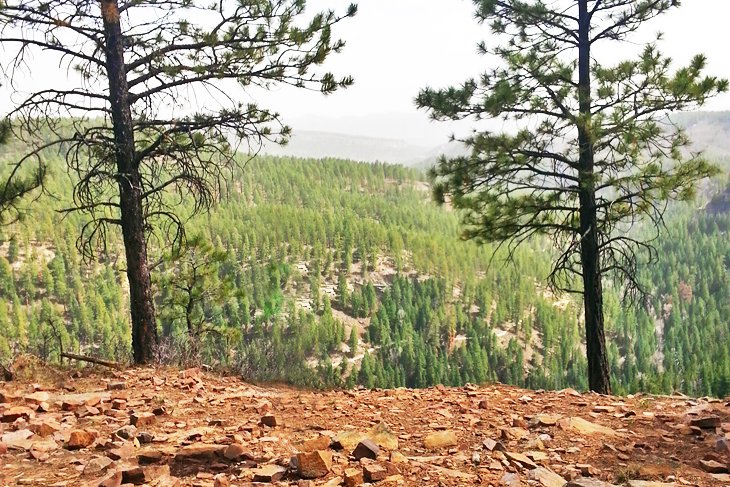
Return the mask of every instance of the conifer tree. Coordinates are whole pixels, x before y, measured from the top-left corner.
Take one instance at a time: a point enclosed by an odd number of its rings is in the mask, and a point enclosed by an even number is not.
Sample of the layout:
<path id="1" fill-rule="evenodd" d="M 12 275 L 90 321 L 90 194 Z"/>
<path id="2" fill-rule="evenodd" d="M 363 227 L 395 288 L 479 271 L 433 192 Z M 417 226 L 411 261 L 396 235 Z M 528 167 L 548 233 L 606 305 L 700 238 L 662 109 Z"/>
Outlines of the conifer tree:
<path id="1" fill-rule="evenodd" d="M 69 212 L 81 212 L 88 217 L 79 239 L 79 248 L 89 257 L 107 242 L 107 233 L 117 228 L 122 232 L 129 286 L 134 362 L 151 362 L 157 340 L 156 319 L 148 259 L 150 238 L 159 240 L 160 247 L 182 241 L 184 217 L 178 213 L 178 200 L 191 198 L 193 214 L 207 209 L 226 191 L 240 145 L 256 152 L 263 139 L 284 141 L 290 133 L 275 113 L 246 100 L 246 88 L 286 85 L 329 93 L 352 84 L 353 79 L 315 71 L 333 53 L 339 52 L 345 42 L 333 38 L 332 25 L 355 14 L 356 6 L 351 4 L 341 16 L 329 11 L 309 16 L 305 14 L 305 0 L 137 0 L 123 3 L 118 0 L 7 0 L 0 11 L 0 42 L 8 49 L 17 48 L 2 67 L 12 78 L 28 65 L 33 73 L 42 51 L 45 64 L 59 66 L 59 76 L 77 75 L 69 88 L 58 88 L 56 76 L 45 76 L 48 85 L 22 99 L 9 114 L 15 135 L 33 147 L 22 161 L 35 161 L 50 150 L 62 151 L 69 168 L 78 178 Z"/>
<path id="2" fill-rule="evenodd" d="M 629 294 L 642 291 L 636 276 L 640 261 L 656 257 L 651 241 L 628 232 L 634 223 L 644 220 L 660 230 L 667 200 L 692 198 L 697 181 L 714 174 L 715 169 L 699 155 L 687 151 L 688 138 L 668 115 L 672 112 L 693 109 L 728 88 L 728 81 L 705 75 L 706 58 L 698 54 L 688 65 L 672 72 L 670 59 L 659 51 L 656 41 L 646 45 L 638 57 L 613 64 L 601 63 L 599 47 L 613 44 L 613 50 L 621 49 L 644 23 L 680 5 L 679 0 L 558 0 L 475 0 L 478 20 L 487 23 L 495 36 L 494 47 L 480 46 L 482 53 L 492 55 L 497 64 L 479 77 L 460 86 L 438 90 L 426 88 L 417 97 L 417 106 L 428 109 L 435 119 L 448 120 L 501 118 L 515 123 L 519 130 L 513 133 L 476 132 L 463 141 L 469 148 L 468 156 L 441 159 L 433 170 L 436 198 L 463 210 L 464 238 L 484 242 L 503 242 L 512 256 L 515 248 L 537 234 L 553 238 L 558 254 L 548 279 L 554 289 L 583 295 L 590 389 L 602 393 L 611 392 L 604 328 L 603 281 L 613 275 Z"/>

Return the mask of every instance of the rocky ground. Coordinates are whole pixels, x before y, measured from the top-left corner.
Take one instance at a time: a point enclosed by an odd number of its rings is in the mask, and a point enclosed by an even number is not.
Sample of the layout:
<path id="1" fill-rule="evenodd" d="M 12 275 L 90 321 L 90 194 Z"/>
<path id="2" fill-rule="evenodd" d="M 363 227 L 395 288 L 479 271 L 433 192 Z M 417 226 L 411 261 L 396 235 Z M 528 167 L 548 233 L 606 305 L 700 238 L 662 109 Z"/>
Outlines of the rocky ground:
<path id="1" fill-rule="evenodd" d="M 0 485 L 81 486 L 155 485 L 160 486 L 233 486 L 246 485 L 353 486 L 368 483 L 380 486 L 540 485 L 547 487 L 598 487 L 621 483 L 636 487 L 672 485 L 730 485 L 730 404 L 718 400 L 641 396 L 622 398 L 579 393 L 572 390 L 556 392 L 528 391 L 501 385 L 482 387 L 311 392 L 282 387 L 261 387 L 191 369 L 186 371 L 137 369 L 111 374 L 96 374 L 36 383 L 23 381 L 0 384 Z"/>

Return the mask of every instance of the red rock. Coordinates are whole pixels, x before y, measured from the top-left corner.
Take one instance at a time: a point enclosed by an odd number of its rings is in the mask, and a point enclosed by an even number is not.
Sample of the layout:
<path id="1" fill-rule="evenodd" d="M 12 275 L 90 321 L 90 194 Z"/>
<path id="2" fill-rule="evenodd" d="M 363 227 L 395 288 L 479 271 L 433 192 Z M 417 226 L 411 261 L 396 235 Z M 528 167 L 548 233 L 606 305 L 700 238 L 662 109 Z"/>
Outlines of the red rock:
<path id="1" fill-rule="evenodd" d="M 93 444 L 97 437 L 97 433 L 93 431 L 81 430 L 73 430 L 70 434 L 69 439 L 65 446 L 66 449 L 72 450 L 86 448 Z"/>
<path id="2" fill-rule="evenodd" d="M 319 450 L 325 450 L 329 448 L 331 441 L 329 437 L 325 436 L 320 436 L 303 442 L 301 448 L 302 451 L 309 452 Z"/>
<path id="3" fill-rule="evenodd" d="M 134 426 L 139 427 L 148 425 L 153 424 L 156 418 L 155 414 L 148 412 L 141 412 L 139 413 L 134 413 L 130 415 L 130 424 Z"/>
<path id="4" fill-rule="evenodd" d="M 24 406 L 15 406 L 17 407 L 12 407 L 6 410 L 2 413 L 2 417 L 0 417 L 0 422 L 7 423 L 11 423 L 19 419 L 23 419 L 28 420 L 34 416 L 34 412 L 31 408 Z"/>
<path id="5" fill-rule="evenodd" d="M 368 439 L 365 439 L 360 442 L 352 453 L 356 460 L 359 460 L 363 458 L 376 459 L 380 451 L 380 447 L 372 441 Z"/>
<path id="6" fill-rule="evenodd" d="M 126 408 L 127 402 L 126 400 L 122 399 L 114 399 L 112 402 L 112 409 L 118 410 L 122 410 Z"/>
<path id="7" fill-rule="evenodd" d="M 253 456 L 243 445 L 236 443 L 232 443 L 224 450 L 223 455 L 226 459 L 233 461 L 249 460 L 253 460 Z"/>
<path id="8" fill-rule="evenodd" d="M 79 418 L 83 418 L 89 416 L 96 416 L 100 414 L 99 409 L 93 406 L 82 405 L 75 410 L 74 414 Z"/>
<path id="9" fill-rule="evenodd" d="M 267 482 L 271 483 L 280 481 L 286 473 L 287 469 L 278 465 L 268 464 L 253 470 L 253 482 Z"/>
<path id="10" fill-rule="evenodd" d="M 362 469 L 352 468 L 347 468 L 344 473 L 344 487 L 358 487 L 363 484 L 364 478 Z"/>
<path id="11" fill-rule="evenodd" d="M 122 460 L 126 459 L 131 458 L 135 455 L 135 450 L 134 446 L 130 443 L 126 443 L 120 447 L 112 449 L 107 452 L 108 457 L 114 460 Z"/>
<path id="12" fill-rule="evenodd" d="M 47 392 L 37 392 L 24 396 L 23 400 L 27 403 L 38 405 L 42 403 L 47 403 L 50 399 L 50 394 Z"/>
<path id="13" fill-rule="evenodd" d="M 700 463 L 703 470 L 709 473 L 716 474 L 722 474 L 730 472 L 727 465 L 724 465 L 716 461 L 712 460 L 700 460 Z"/>
<path id="14" fill-rule="evenodd" d="M 61 430 L 61 426 L 60 424 L 48 421 L 44 421 L 36 424 L 31 424 L 29 427 L 33 432 L 39 436 L 44 437 L 48 437 Z"/>
<path id="15" fill-rule="evenodd" d="M 107 390 L 122 390 L 126 389 L 126 382 L 120 381 L 118 382 L 113 382 L 107 383 Z"/>
<path id="16" fill-rule="evenodd" d="M 377 464 L 367 464 L 363 466 L 363 475 L 365 482 L 377 482 L 385 479 L 388 475 L 387 470 L 383 467 Z"/>
<path id="17" fill-rule="evenodd" d="M 170 469 L 168 465 L 155 465 L 157 466 L 135 467 L 129 468 L 125 470 L 122 470 L 122 483 L 130 483 L 136 485 L 140 485 L 149 483 L 164 476 L 169 476 L 170 472 Z"/>
<path id="18" fill-rule="evenodd" d="M 184 379 L 195 378 L 200 376 L 200 372 L 201 372 L 199 368 L 191 368 L 179 372 L 179 378 Z"/>
<path id="19" fill-rule="evenodd" d="M 8 449 L 6 444 L 2 442 L 0 442 L 0 455 L 2 455 L 6 454 Z"/>
<path id="20" fill-rule="evenodd" d="M 520 453 L 514 452 L 504 452 L 505 456 L 511 461 L 516 464 L 522 467 L 530 469 L 534 469 L 538 467 L 535 463 L 526 456 Z"/>
<path id="21" fill-rule="evenodd" d="M 175 456 L 174 460 L 178 462 L 187 460 L 210 461 L 223 454 L 227 447 L 224 445 L 197 443 L 182 448 Z"/>
<path id="22" fill-rule="evenodd" d="M 263 425 L 270 427 L 275 427 L 278 425 L 278 421 L 275 415 L 265 415 L 261 417 L 260 423 Z"/>
<path id="23" fill-rule="evenodd" d="M 118 471 L 111 474 L 103 479 L 97 483 L 98 487 L 120 487 L 122 483 L 123 476 L 121 471 Z M 93 483 L 89 485 L 94 485 Z"/>
<path id="24" fill-rule="evenodd" d="M 332 454 L 327 451 L 315 451 L 311 452 L 305 452 L 297 454 L 297 472 L 300 477 L 307 479 L 320 478 L 325 476 L 330 472 L 332 464 Z"/>

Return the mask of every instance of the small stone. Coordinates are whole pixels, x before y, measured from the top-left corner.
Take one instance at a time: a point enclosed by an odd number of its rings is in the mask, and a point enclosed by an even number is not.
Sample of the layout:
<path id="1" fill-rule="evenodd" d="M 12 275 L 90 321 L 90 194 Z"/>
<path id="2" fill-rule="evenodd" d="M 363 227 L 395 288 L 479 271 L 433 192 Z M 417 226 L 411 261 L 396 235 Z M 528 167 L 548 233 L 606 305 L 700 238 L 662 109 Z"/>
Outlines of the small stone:
<path id="1" fill-rule="evenodd" d="M 307 440 L 302 443 L 301 450 L 307 452 L 319 450 L 325 450 L 329 448 L 331 441 L 329 437 L 323 435 L 312 439 Z"/>
<path id="2" fill-rule="evenodd" d="M 24 396 L 23 400 L 27 403 L 38 405 L 42 403 L 47 403 L 50 399 L 50 394 L 47 392 L 40 391 L 42 392 L 37 392 Z"/>
<path id="3" fill-rule="evenodd" d="M 231 461 L 253 460 L 253 455 L 249 451 L 245 449 L 243 445 L 238 443 L 232 443 L 224 450 L 223 455 L 225 458 Z"/>
<path id="4" fill-rule="evenodd" d="M 538 467 L 528 471 L 528 479 L 537 481 L 545 487 L 564 487 L 567 481 L 559 475 L 543 467 Z"/>
<path id="5" fill-rule="evenodd" d="M 272 464 L 268 464 L 253 470 L 253 482 L 267 482 L 272 483 L 280 481 L 286 473 L 287 469 L 281 466 Z"/>
<path id="6" fill-rule="evenodd" d="M 154 441 L 154 437 L 151 433 L 147 432 L 141 432 L 136 435 L 136 437 L 137 441 L 141 444 L 148 444 L 153 442 Z"/>
<path id="7" fill-rule="evenodd" d="M 387 470 L 380 465 L 376 464 L 367 464 L 363 466 L 363 474 L 365 482 L 371 483 L 380 481 L 385 479 L 388 475 Z"/>
<path id="8" fill-rule="evenodd" d="M 84 468 L 83 474 L 87 475 L 91 475 L 98 474 L 106 470 L 113 462 L 110 458 L 106 457 L 96 457 L 88 462 Z"/>
<path id="9" fill-rule="evenodd" d="M 137 433 L 137 428 L 133 425 L 127 425 L 115 431 L 115 435 L 121 439 L 127 440 L 131 440 L 136 437 Z"/>
<path id="10" fill-rule="evenodd" d="M 184 379 L 194 378 L 199 377 L 200 373 L 200 369 L 196 367 L 197 368 L 192 368 L 184 370 L 179 372 L 179 378 Z M 161 385 L 163 384 L 158 384 Z"/>
<path id="11" fill-rule="evenodd" d="M 427 449 L 431 450 L 454 446 L 458 446 L 458 439 L 455 432 L 450 430 L 443 431 L 437 432 L 427 435 L 424 439 L 424 445 Z"/>
<path id="12" fill-rule="evenodd" d="M 225 474 L 219 474 L 214 477 L 214 482 L 213 487 L 228 487 L 230 486 L 230 482 L 228 478 Z"/>
<path id="13" fill-rule="evenodd" d="M 380 448 L 374 442 L 369 439 L 365 439 L 360 442 L 352 453 L 355 459 L 359 460 L 363 458 L 376 459 L 380 452 Z"/>
<path id="14" fill-rule="evenodd" d="M 564 487 L 615 487 L 615 485 L 607 482 L 596 479 L 590 478 L 581 478 L 583 477 L 569 481 Z"/>
<path id="15" fill-rule="evenodd" d="M 108 457 L 114 460 L 121 460 L 130 458 L 135 455 L 135 448 L 131 443 L 127 443 L 118 448 L 114 448 L 108 451 L 107 454 Z"/>
<path id="16" fill-rule="evenodd" d="M 518 475 L 514 473 L 505 473 L 500 480 L 500 485 L 507 487 L 522 487 L 522 483 L 520 480 Z"/>
<path id="17" fill-rule="evenodd" d="M 123 475 L 121 471 L 118 471 L 113 473 L 101 480 L 100 480 L 98 484 L 94 483 L 88 485 L 94 485 L 100 487 L 119 487 L 122 483 Z"/>
<path id="18" fill-rule="evenodd" d="M 122 483 L 124 484 L 129 483 L 137 485 L 146 484 L 165 476 L 169 476 L 170 472 L 170 469 L 168 465 L 154 465 L 156 466 L 134 467 L 122 470 Z"/>
<path id="19" fill-rule="evenodd" d="M 389 461 L 394 464 L 407 463 L 408 461 L 407 457 L 401 453 L 397 451 L 392 451 L 389 457 Z"/>
<path id="20" fill-rule="evenodd" d="M 39 423 L 30 425 L 30 429 L 36 434 L 41 437 L 47 437 L 52 435 L 61 430 L 61 425 L 57 423 L 48 421 L 44 421 Z"/>
<path id="21" fill-rule="evenodd" d="M 556 425 L 560 419 L 558 416 L 545 414 L 541 414 L 536 417 L 536 422 L 538 426 L 547 427 L 551 427 Z"/>
<path id="22" fill-rule="evenodd" d="M 714 460 L 699 460 L 703 470 L 709 473 L 716 474 L 730 473 L 730 470 L 728 470 L 728 466 L 720 463 Z"/>
<path id="23" fill-rule="evenodd" d="M 143 426 L 150 425 L 154 423 L 156 417 L 153 413 L 149 412 L 141 412 L 139 413 L 134 413 L 130 415 L 130 424 L 137 427 Z"/>
<path id="24" fill-rule="evenodd" d="M 582 477 L 595 477 L 599 475 L 600 471 L 591 465 L 589 464 L 576 464 L 576 468 L 580 470 Z"/>
<path id="25" fill-rule="evenodd" d="M 261 417 L 260 423 L 265 426 L 272 427 L 272 428 L 277 426 L 278 422 L 276 416 L 272 415 L 265 415 Z"/>
<path id="26" fill-rule="evenodd" d="M 34 412 L 31 408 L 24 406 L 16 406 L 8 409 L 3 412 L 0 418 L 0 422 L 5 423 L 12 423 L 21 418 L 27 421 L 34 416 Z"/>
<path id="27" fill-rule="evenodd" d="M 332 453 L 325 451 L 315 451 L 311 452 L 297 453 L 297 472 L 300 477 L 307 479 L 311 479 L 324 477 L 330 472 L 332 464 Z"/>
<path id="28" fill-rule="evenodd" d="M 612 406 L 608 406 L 598 405 L 593 408 L 593 412 L 600 413 L 611 413 L 615 412 L 616 408 Z"/>
<path id="29" fill-rule="evenodd" d="M 113 410 L 120 410 L 120 411 L 125 409 L 127 405 L 127 401 L 123 399 L 117 398 L 118 399 L 113 399 L 111 405 Z"/>
<path id="30" fill-rule="evenodd" d="M 189 445 L 179 450 L 175 456 L 175 461 L 179 462 L 182 461 L 196 460 L 201 461 L 209 461 L 214 459 L 218 456 L 223 454 L 224 451 L 227 447 L 223 445 L 198 443 Z"/>
<path id="31" fill-rule="evenodd" d="M 570 418 L 565 418 L 559 421 L 559 426 L 563 429 L 571 429 L 585 435 L 601 434 L 607 436 L 621 436 L 616 431 L 610 428 L 590 422 L 580 417 L 574 417 Z"/>
<path id="32" fill-rule="evenodd" d="M 126 389 L 126 382 L 121 381 L 119 382 L 113 382 L 107 383 L 107 390 L 122 390 Z"/>
<path id="33" fill-rule="evenodd" d="M 526 456 L 520 453 L 512 452 L 504 452 L 507 459 L 520 466 L 525 468 L 534 469 L 538 467 L 535 463 Z"/>
<path id="34" fill-rule="evenodd" d="M 70 432 L 69 439 L 65 446 L 66 449 L 72 450 L 86 448 L 92 445 L 97 438 L 97 434 L 95 431 L 79 430 L 74 430 Z"/>
<path id="35" fill-rule="evenodd" d="M 479 452 L 476 451 L 472 453 L 472 463 L 475 465 L 479 465 L 481 462 L 481 456 Z"/>
<path id="36" fill-rule="evenodd" d="M 153 449 L 154 450 L 147 450 L 137 453 L 137 461 L 139 465 L 147 465 L 160 463 L 167 457 L 162 451 Z"/>
<path id="37" fill-rule="evenodd" d="M 364 483 L 363 471 L 361 469 L 353 468 L 347 468 L 344 473 L 344 487 L 358 487 Z"/>

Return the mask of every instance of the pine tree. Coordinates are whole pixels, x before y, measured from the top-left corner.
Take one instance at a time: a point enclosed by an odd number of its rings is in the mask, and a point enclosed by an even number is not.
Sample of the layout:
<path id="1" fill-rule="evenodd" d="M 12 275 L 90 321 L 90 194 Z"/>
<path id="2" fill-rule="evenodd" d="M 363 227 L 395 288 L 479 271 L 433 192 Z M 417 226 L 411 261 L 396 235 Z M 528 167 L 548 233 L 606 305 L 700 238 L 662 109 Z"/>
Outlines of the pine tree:
<path id="1" fill-rule="evenodd" d="M 500 41 L 490 51 L 483 43 L 479 49 L 500 59 L 498 66 L 459 87 L 440 90 L 424 89 L 416 101 L 437 119 L 498 118 L 517 122 L 517 133 L 478 132 L 463 141 L 470 149 L 470 155 L 441 160 L 431 173 L 436 182 L 435 197 L 464 211 L 464 237 L 481 242 L 506 242 L 509 254 L 533 235 L 546 235 L 554 239 L 559 253 L 548 279 L 554 289 L 583 294 L 590 389 L 604 394 L 611 391 L 605 340 L 603 301 L 603 279 L 613 275 L 629 291 L 641 291 L 636 269 L 641 259 L 656 257 L 651 241 L 626 232 L 628 226 L 642 219 L 660 229 L 667 199 L 691 199 L 698 181 L 715 173 L 715 169 L 699 155 L 682 151 L 690 144 L 685 134 L 666 116 L 671 112 L 692 109 L 729 87 L 727 81 L 704 75 L 705 58 L 699 54 L 685 67 L 671 73 L 670 60 L 659 51 L 656 43 L 648 44 L 637 58 L 611 66 L 599 63 L 599 46 L 611 43 L 618 49 L 646 22 L 679 5 L 676 0 L 581 0 L 573 1 L 475 0 L 478 20 L 486 22 Z"/>
<path id="2" fill-rule="evenodd" d="M 332 26 L 357 12 L 353 4 L 340 17 L 331 10 L 313 16 L 303 25 L 298 21 L 304 14 L 305 0 L 216 0 L 163 0 L 75 2 L 64 0 L 16 0 L 3 2 L 0 11 L 0 42 L 8 49 L 19 48 L 5 59 L 2 73 L 16 73 L 10 66 L 34 65 L 36 52 L 44 52 L 44 63 L 55 57 L 63 73 L 78 73 L 77 85 L 59 90 L 54 77 L 48 77 L 47 85 L 21 99 L 8 116 L 19 123 L 12 132 L 32 147 L 22 161 L 36 161 L 44 151 L 59 150 L 77 179 L 69 212 L 80 212 L 88 217 L 79 237 L 79 248 L 89 256 L 108 243 L 108 235 L 121 229 L 129 284 L 134 359 L 137 364 L 152 361 L 157 341 L 156 318 L 148 258 L 149 238 L 160 239 L 163 245 L 182 242 L 184 233 L 183 217 L 176 206 L 178 199 L 192 199 L 191 214 L 209 209 L 224 192 L 227 180 L 238 164 L 236 153 L 239 144 L 255 149 L 265 140 L 285 141 L 290 132 L 275 112 L 239 101 L 247 94 L 242 90 L 234 94 L 228 81 L 236 82 L 243 88 L 254 85 L 266 87 L 284 84 L 320 90 L 326 94 L 353 84 L 350 77 L 337 78 L 331 73 L 313 73 L 331 54 L 341 51 L 345 42 L 331 38 Z M 183 116 L 170 109 L 170 102 L 182 108 Z M 201 96 L 205 90 L 214 100 Z"/>

